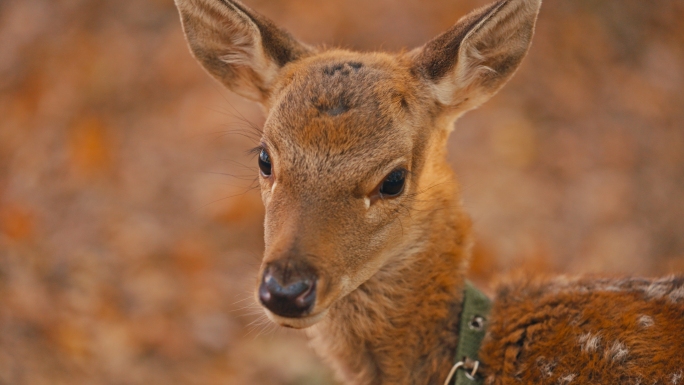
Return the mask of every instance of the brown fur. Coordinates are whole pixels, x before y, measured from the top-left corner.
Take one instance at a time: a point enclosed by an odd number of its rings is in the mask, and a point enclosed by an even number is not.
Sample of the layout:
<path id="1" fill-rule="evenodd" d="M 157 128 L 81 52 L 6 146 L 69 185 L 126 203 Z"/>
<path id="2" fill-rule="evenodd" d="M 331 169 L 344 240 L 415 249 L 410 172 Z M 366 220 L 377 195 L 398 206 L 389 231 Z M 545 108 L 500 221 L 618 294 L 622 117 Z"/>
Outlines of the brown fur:
<path id="1" fill-rule="evenodd" d="M 272 175 L 259 177 L 265 208 L 265 252 L 258 283 L 268 266 L 277 266 L 286 274 L 317 274 L 316 304 L 299 318 L 279 316 L 267 310 L 268 317 L 285 327 L 306 328 L 314 347 L 335 370 L 341 380 L 353 384 L 442 384 L 454 360 L 465 270 L 470 253 L 471 239 L 470 221 L 461 206 L 456 180 L 446 161 L 446 141 L 455 118 L 490 98 L 515 72 L 529 46 L 541 0 L 502 0 L 469 14 L 449 30 L 421 48 L 402 54 L 358 53 L 341 50 L 320 51 L 300 43 L 260 15 L 234 0 L 176 0 L 191 50 L 211 75 L 233 90 L 262 104 L 268 113 L 261 140 L 272 161 Z M 504 286 L 498 294 L 482 353 L 482 372 L 490 384 L 527 383 L 601 383 L 674 382 L 683 363 L 675 350 L 657 342 L 666 335 L 676 348 L 684 346 L 680 331 L 684 323 L 681 280 L 649 282 L 645 281 L 557 280 L 546 283 L 526 282 Z M 403 194 L 385 199 L 377 190 L 386 176 L 399 166 L 409 171 Z"/>
<path id="2" fill-rule="evenodd" d="M 561 277 L 554 279 L 519 280 L 502 286 L 497 294 L 488 332 L 480 353 L 487 384 L 498 385 L 527 383 L 550 384 L 653 384 L 674 385 L 684 383 L 684 277 L 655 280 L 635 279 L 602 279 L 592 278 L 570 279 Z"/>

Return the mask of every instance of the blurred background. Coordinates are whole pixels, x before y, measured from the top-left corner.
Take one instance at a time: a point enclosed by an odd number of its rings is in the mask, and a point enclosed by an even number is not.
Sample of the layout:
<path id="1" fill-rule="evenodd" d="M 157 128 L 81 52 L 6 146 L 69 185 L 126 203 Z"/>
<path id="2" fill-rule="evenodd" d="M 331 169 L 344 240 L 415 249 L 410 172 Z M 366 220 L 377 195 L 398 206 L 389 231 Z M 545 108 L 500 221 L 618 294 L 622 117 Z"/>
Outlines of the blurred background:
<path id="1" fill-rule="evenodd" d="M 262 249 L 262 209 L 253 181 L 258 168 L 246 151 L 255 145 L 249 134 L 264 121 L 260 108 L 217 86 L 190 56 L 172 0 L 0 0 L 0 384 L 332 384 L 330 374 L 309 349 L 301 332 L 279 330 L 264 321 L 251 296 Z M 450 160 L 461 179 L 465 204 L 474 220 L 478 241 L 471 275 L 486 287 L 488 278 L 516 267 L 547 272 L 657 275 L 684 271 L 684 28 L 684 1 L 579 0 L 545 2 L 531 52 L 513 81 L 489 103 L 460 120 L 450 140 Z M 244 0 L 308 43 L 365 50 L 414 48 L 445 29 L 485 0 L 376 0 L 370 1 Z"/>

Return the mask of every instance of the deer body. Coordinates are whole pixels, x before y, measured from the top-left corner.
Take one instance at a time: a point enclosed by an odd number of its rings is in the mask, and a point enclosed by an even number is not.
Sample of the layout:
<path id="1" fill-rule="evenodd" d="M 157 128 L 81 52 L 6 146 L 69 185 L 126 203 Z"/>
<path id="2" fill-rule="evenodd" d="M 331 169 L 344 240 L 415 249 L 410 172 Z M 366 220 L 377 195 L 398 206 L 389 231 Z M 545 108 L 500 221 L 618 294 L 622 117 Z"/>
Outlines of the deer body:
<path id="1" fill-rule="evenodd" d="M 442 384 L 455 360 L 464 284 L 471 243 L 470 220 L 461 207 L 457 182 L 446 160 L 446 140 L 456 118 L 494 95 L 513 74 L 528 50 L 541 0 L 500 0 L 469 14 L 448 31 L 414 51 L 397 54 L 320 50 L 301 43 L 243 4 L 233 0 L 176 0 L 191 50 L 208 72 L 230 89 L 263 105 L 267 113 L 259 155 L 261 193 L 265 206 L 265 254 L 257 282 L 257 297 L 271 320 L 287 327 L 306 329 L 314 347 L 334 369 L 343 382 L 353 384 Z M 683 280 L 638 283 L 558 280 L 547 283 L 520 283 L 502 288 L 491 315 L 487 337 L 481 348 L 482 368 L 479 373 L 490 384 L 529 383 L 642 383 L 679 378 L 676 369 L 684 367 L 683 355 L 670 348 L 649 347 L 665 335 L 684 326 Z M 684 347 L 681 333 L 669 334 L 676 348 Z M 609 305 L 622 313 L 601 313 Z M 649 302 L 647 296 L 654 291 L 660 295 Z M 640 330 L 645 322 L 653 327 Z"/>
<path id="2" fill-rule="evenodd" d="M 571 279 L 561 277 L 553 279 L 520 281 L 502 286 L 497 294 L 486 337 L 480 352 L 486 384 L 655 384 L 672 385 L 681 384 L 684 379 L 684 335 L 681 331 L 684 326 L 684 277 L 654 280 L 638 279 L 605 279 L 593 278 Z"/>

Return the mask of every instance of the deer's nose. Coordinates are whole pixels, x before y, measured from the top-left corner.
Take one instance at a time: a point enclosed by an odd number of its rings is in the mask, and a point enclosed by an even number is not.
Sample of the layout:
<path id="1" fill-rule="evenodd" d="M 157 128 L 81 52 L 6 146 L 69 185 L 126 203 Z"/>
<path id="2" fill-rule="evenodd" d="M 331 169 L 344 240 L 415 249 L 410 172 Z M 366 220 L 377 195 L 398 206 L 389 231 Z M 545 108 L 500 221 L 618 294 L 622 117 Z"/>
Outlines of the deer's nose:
<path id="1" fill-rule="evenodd" d="M 261 303 L 272 312 L 280 316 L 293 318 L 302 317 L 310 313 L 313 307 L 316 297 L 316 284 L 317 278 L 311 269 L 300 266 L 296 267 L 288 264 L 282 266 L 278 264 L 274 264 L 265 269 L 259 289 L 259 298 Z"/>

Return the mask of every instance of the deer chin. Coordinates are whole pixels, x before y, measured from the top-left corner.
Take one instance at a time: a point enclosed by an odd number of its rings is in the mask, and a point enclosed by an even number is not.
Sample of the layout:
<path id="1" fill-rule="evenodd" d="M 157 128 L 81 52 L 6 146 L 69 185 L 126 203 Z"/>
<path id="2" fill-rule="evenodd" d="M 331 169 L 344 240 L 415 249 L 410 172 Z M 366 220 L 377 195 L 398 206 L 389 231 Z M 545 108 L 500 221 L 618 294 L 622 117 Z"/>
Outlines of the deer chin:
<path id="1" fill-rule="evenodd" d="M 328 308 L 325 309 L 314 314 L 311 314 L 304 317 L 296 318 L 283 317 L 275 314 L 268 310 L 264 308 L 267 316 L 272 322 L 276 323 L 281 326 L 290 328 L 299 329 L 304 329 L 314 325 L 323 319 L 328 312 Z"/>

